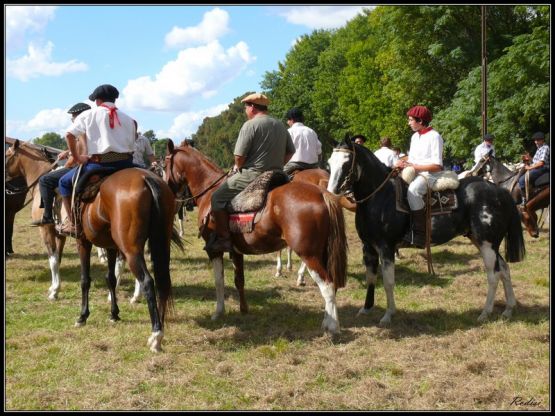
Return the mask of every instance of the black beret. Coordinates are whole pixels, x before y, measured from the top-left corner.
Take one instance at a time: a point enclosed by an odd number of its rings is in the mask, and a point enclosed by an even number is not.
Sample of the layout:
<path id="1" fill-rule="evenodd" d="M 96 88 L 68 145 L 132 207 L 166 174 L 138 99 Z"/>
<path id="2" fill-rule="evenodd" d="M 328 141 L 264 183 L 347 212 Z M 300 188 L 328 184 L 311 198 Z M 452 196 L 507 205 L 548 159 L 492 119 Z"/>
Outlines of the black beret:
<path id="1" fill-rule="evenodd" d="M 302 111 L 298 108 L 294 107 L 295 108 L 291 108 L 287 113 L 286 116 L 288 120 L 301 120 L 303 117 Z"/>
<path id="2" fill-rule="evenodd" d="M 86 110 L 92 109 L 91 108 L 89 104 L 83 103 L 80 102 L 71 107 L 67 112 L 70 114 L 74 114 L 77 115 Z"/>
<path id="3" fill-rule="evenodd" d="M 492 134 L 488 133 L 484 135 L 483 139 L 486 141 L 493 141 L 494 137 Z"/>
<path id="4" fill-rule="evenodd" d="M 97 87 L 89 97 L 90 101 L 94 101 L 97 99 L 101 99 L 105 101 L 109 101 L 111 102 L 115 101 L 115 99 L 119 97 L 119 91 L 113 86 L 109 84 L 104 84 Z"/>
<path id="5" fill-rule="evenodd" d="M 533 134 L 532 137 L 533 140 L 545 140 L 545 137 L 543 132 L 537 132 Z"/>

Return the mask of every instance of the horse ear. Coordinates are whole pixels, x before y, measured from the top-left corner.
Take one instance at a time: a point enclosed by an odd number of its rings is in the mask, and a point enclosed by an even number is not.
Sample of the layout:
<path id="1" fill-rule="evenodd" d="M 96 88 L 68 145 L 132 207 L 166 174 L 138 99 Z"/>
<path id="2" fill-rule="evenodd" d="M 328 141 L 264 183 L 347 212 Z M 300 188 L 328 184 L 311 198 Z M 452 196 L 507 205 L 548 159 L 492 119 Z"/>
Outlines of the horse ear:
<path id="1" fill-rule="evenodd" d="M 335 140 L 336 139 L 331 139 L 332 147 L 334 147 L 334 148 L 339 146 L 340 143 Z"/>
<path id="2" fill-rule="evenodd" d="M 167 154 L 172 154 L 174 150 L 174 144 L 172 140 L 170 138 L 167 143 Z"/>
<path id="3" fill-rule="evenodd" d="M 20 144 L 19 138 L 18 140 L 17 138 L 13 144 L 14 149 L 15 149 L 19 148 Z"/>
<path id="4" fill-rule="evenodd" d="M 346 134 L 345 132 L 344 143 L 350 146 L 352 142 L 351 137 L 350 139 L 350 134 L 347 132 Z"/>

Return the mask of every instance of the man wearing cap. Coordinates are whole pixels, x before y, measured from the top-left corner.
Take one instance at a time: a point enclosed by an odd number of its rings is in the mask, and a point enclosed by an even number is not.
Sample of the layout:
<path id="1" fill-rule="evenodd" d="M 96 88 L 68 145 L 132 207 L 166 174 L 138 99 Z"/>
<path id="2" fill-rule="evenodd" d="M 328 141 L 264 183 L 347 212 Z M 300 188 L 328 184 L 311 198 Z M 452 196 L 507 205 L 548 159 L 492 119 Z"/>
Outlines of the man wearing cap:
<path id="1" fill-rule="evenodd" d="M 526 176 L 529 175 L 529 183 L 533 185 L 536 179 L 545 173 L 549 172 L 550 160 L 550 148 L 545 142 L 545 136 L 543 132 L 537 132 L 533 134 L 532 138 L 535 142 L 537 149 L 535 153 L 531 164 L 524 167 L 526 168 L 527 174 L 523 175 L 519 178 L 519 186 L 521 190 L 522 200 L 521 204 L 524 206 L 527 203 L 525 186 Z"/>
<path id="2" fill-rule="evenodd" d="M 367 139 L 364 135 L 360 134 L 353 136 L 351 139 L 352 142 L 360 145 L 364 145 L 367 140 Z"/>
<path id="3" fill-rule="evenodd" d="M 494 135 L 488 133 L 483 136 L 483 142 L 477 146 L 474 152 L 475 164 L 478 164 L 484 156 L 488 155 L 495 156 L 495 152 L 493 144 Z M 491 150 L 491 155 L 490 153 Z"/>
<path id="4" fill-rule="evenodd" d="M 414 132 L 411 138 L 408 160 L 397 160 L 396 165 L 402 169 L 410 166 L 414 168 L 417 174 L 415 178 L 409 185 L 407 195 L 408 202 L 411 210 L 411 229 L 404 237 L 404 241 L 423 249 L 426 241 L 426 222 L 424 197 L 427 193 L 427 189 L 433 185 L 437 179 L 438 172 L 443 171 L 443 139 L 439 133 L 429 126 L 433 116 L 427 107 L 418 105 L 411 108 L 407 113 L 409 126 Z"/>
<path id="5" fill-rule="evenodd" d="M 116 108 L 115 101 L 119 96 L 119 91 L 113 86 L 108 84 L 98 86 L 88 98 L 98 106 L 92 109 L 82 117 L 78 117 L 66 133 L 66 141 L 72 155 L 79 164 L 83 165 L 80 174 L 103 167 L 110 167 L 119 170 L 133 166 L 133 156 L 135 141 L 135 126 L 131 117 Z M 60 179 L 59 189 L 64 207 L 70 214 L 58 230 L 61 234 L 70 235 L 75 235 L 76 231 L 71 213 L 72 179 L 78 168 L 74 168 Z M 79 154 L 76 147 L 76 137 L 86 135 L 86 154 Z"/>
<path id="6" fill-rule="evenodd" d="M 40 207 L 44 209 L 43 215 L 41 219 L 32 222 L 30 226 L 41 226 L 50 224 L 54 224 L 53 211 L 53 205 L 55 197 L 55 192 L 58 187 L 60 178 L 70 171 L 70 170 L 76 163 L 73 157 L 71 157 L 68 149 L 58 154 L 57 161 L 68 159 L 64 167 L 50 172 L 40 177 L 39 182 L 39 190 L 41 197 L 41 203 Z M 91 109 L 90 105 L 83 103 L 77 103 L 67 111 L 71 116 L 72 123 L 80 115 Z M 77 144 L 78 153 L 85 153 L 85 136 L 79 136 Z"/>
<path id="7" fill-rule="evenodd" d="M 282 170 L 289 175 L 296 170 L 301 170 L 319 168 L 318 164 L 321 158 L 321 150 L 322 146 L 315 131 L 303 124 L 304 118 L 302 111 L 298 108 L 292 108 L 286 113 L 287 123 L 290 127 L 288 130 L 296 150 L 292 157 L 286 164 Z"/>
<path id="8" fill-rule="evenodd" d="M 375 151 L 374 154 L 383 164 L 390 168 L 393 168 L 398 159 L 397 153 L 391 148 L 391 139 L 388 137 L 384 137 L 380 139 L 381 148 Z"/>
<path id="9" fill-rule="evenodd" d="M 137 120 L 133 120 L 135 127 L 136 131 L 135 138 L 135 148 L 133 156 L 133 163 L 139 167 L 148 169 L 148 167 L 145 163 L 145 155 L 149 163 L 149 166 L 155 166 L 157 163 L 149 139 L 143 135 L 139 134 L 138 129 L 138 125 L 136 121 Z"/>
<path id="10" fill-rule="evenodd" d="M 269 100 L 265 95 L 258 93 L 248 95 L 242 99 L 248 120 L 242 125 L 234 150 L 234 156 L 235 164 L 232 173 L 213 194 L 211 200 L 211 212 L 215 225 L 216 230 L 210 237 L 204 249 L 209 253 L 214 252 L 230 251 L 232 247 L 229 230 L 229 217 L 226 209 L 228 202 L 264 171 L 273 170 L 280 170 L 296 151 L 290 135 L 282 122 L 268 115 Z"/>

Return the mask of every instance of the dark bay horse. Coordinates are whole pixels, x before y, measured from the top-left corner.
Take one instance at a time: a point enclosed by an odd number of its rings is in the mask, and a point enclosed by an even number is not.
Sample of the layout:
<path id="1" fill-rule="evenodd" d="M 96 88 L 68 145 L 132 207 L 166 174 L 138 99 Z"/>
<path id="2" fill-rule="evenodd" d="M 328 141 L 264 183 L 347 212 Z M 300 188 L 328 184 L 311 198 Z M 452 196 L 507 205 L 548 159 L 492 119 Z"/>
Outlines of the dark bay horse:
<path id="1" fill-rule="evenodd" d="M 77 239 L 81 265 L 81 280 L 82 296 L 81 313 L 75 326 L 84 325 L 89 315 L 88 297 L 91 282 L 90 271 L 90 257 L 92 244 L 107 249 L 108 271 L 106 277 L 111 299 L 111 321 L 120 320 L 115 290 L 116 286 L 115 268 L 118 251 L 122 254 L 135 277 L 140 282 L 147 303 L 151 321 L 152 333 L 147 343 L 151 351 L 156 352 L 161 350 L 165 317 L 172 305 L 172 291 L 169 264 L 170 258 L 170 245 L 173 235 L 173 220 L 175 199 L 173 193 L 165 182 L 155 174 L 144 169 L 136 168 L 128 168 L 116 172 L 107 177 L 100 186 L 99 191 L 92 202 L 83 204 L 80 214 L 82 233 Z M 147 267 L 144 256 L 144 249 L 147 239 L 150 248 L 154 280 Z M 180 240 L 173 240 L 182 248 Z"/>
<path id="2" fill-rule="evenodd" d="M 39 177 L 48 172 L 52 169 L 52 164 L 43 150 L 41 146 L 15 140 L 11 146 L 5 151 L 5 172 L 7 178 L 13 177 L 24 176 L 27 186 L 32 188 L 30 191 L 33 201 L 31 215 L 33 220 L 41 219 L 44 209 L 40 207 L 41 198 L 38 185 L 37 184 Z M 59 270 L 66 238 L 67 237 L 59 235 L 56 231 L 54 224 L 38 227 L 42 239 L 47 250 L 52 282 L 48 290 L 48 298 L 53 301 L 57 298 L 61 285 L 60 275 Z M 60 216 L 60 210 L 57 208 L 56 213 Z"/>
<path id="3" fill-rule="evenodd" d="M 289 245 L 307 265 L 310 275 L 318 285 L 325 300 L 325 311 L 322 329 L 336 334 L 340 329 L 336 304 L 336 290 L 345 286 L 346 272 L 346 240 L 343 213 L 335 198 L 314 185 L 297 182 L 291 182 L 273 189 L 267 196 L 267 201 L 260 220 L 251 233 L 232 233 L 231 238 L 235 249 L 231 253 L 235 276 L 234 280 L 240 299 L 240 312 L 245 313 L 249 312 L 244 292 L 244 255 L 272 253 Z M 203 223 L 210 213 L 211 195 L 227 174 L 196 149 L 186 144 L 176 148 L 170 139 L 167 150 L 165 177 L 175 194 L 188 185 L 198 208 L 198 223 L 203 239 L 208 240 L 211 231 L 214 227 L 213 223 Z M 212 319 L 219 319 L 224 313 L 224 284 L 223 253 L 218 253 L 211 258 L 214 271 L 217 303 Z"/>
<path id="4" fill-rule="evenodd" d="M 519 170 L 513 171 L 508 168 L 496 158 L 488 154 L 484 156 L 476 166 L 473 173 L 479 176 L 483 176 L 488 172 L 494 184 L 508 190 L 511 194 L 520 211 L 522 221 L 530 236 L 534 238 L 539 237 L 539 229 L 536 212 L 538 210 L 542 210 L 548 207 L 550 203 L 550 195 L 549 172 L 536 180 L 536 184 L 540 183 L 540 186 L 530 186 L 530 196 L 524 208 L 520 204 L 522 199 L 521 190 L 518 184 L 518 178 L 525 171 Z"/>
<path id="5" fill-rule="evenodd" d="M 374 293 L 378 265 L 380 261 L 387 302 L 387 309 L 379 324 L 389 324 L 396 310 L 393 291 L 395 279 L 394 268 L 394 249 L 402 240 L 410 225 L 409 214 L 396 210 L 396 194 L 393 180 L 386 180 L 391 170 L 379 161 L 372 152 L 364 147 L 346 141 L 335 147 L 329 161 L 331 171 L 328 191 L 341 195 L 347 189 L 351 188 L 358 203 L 355 219 L 358 234 L 363 244 L 363 253 L 368 286 L 365 303 L 359 314 L 367 314 L 374 303 Z M 469 177 L 461 180 L 456 192 L 459 206 L 448 214 L 432 216 L 432 245 L 444 244 L 458 235 L 467 235 L 481 253 L 487 273 L 488 283 L 488 292 L 485 306 L 478 320 L 485 321 L 491 312 L 499 279 L 503 282 L 507 307 L 502 315 L 509 319 L 516 304 L 511 282 L 509 266 L 499 252 L 501 241 L 506 238 L 506 257 L 508 262 L 517 262 L 523 260 L 525 248 L 518 211 L 508 192 L 478 177 Z"/>
<path id="6" fill-rule="evenodd" d="M 14 254 L 12 242 L 13 236 L 13 229 L 16 213 L 20 211 L 24 207 L 29 188 L 28 188 L 24 177 L 21 176 L 5 182 L 5 253 L 7 257 Z"/>

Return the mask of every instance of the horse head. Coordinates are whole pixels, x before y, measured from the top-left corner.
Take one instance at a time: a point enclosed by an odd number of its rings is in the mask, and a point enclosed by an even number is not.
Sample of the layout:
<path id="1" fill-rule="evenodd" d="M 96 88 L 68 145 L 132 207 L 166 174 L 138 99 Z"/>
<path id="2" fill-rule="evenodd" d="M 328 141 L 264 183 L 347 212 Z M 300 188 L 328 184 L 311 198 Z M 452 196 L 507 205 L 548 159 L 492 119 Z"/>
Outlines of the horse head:
<path id="1" fill-rule="evenodd" d="M 343 142 L 339 143 L 335 146 L 329 159 L 328 160 L 328 164 L 330 171 L 330 176 L 327 189 L 330 192 L 336 195 L 344 194 L 352 188 L 352 184 L 355 166 L 355 144 L 348 139 L 347 135 Z"/>
<path id="2" fill-rule="evenodd" d="M 18 154 L 20 147 L 20 142 L 17 138 L 14 143 L 5 151 L 5 180 L 9 181 L 19 176 L 23 176 L 24 170 L 21 164 L 21 160 Z"/>

